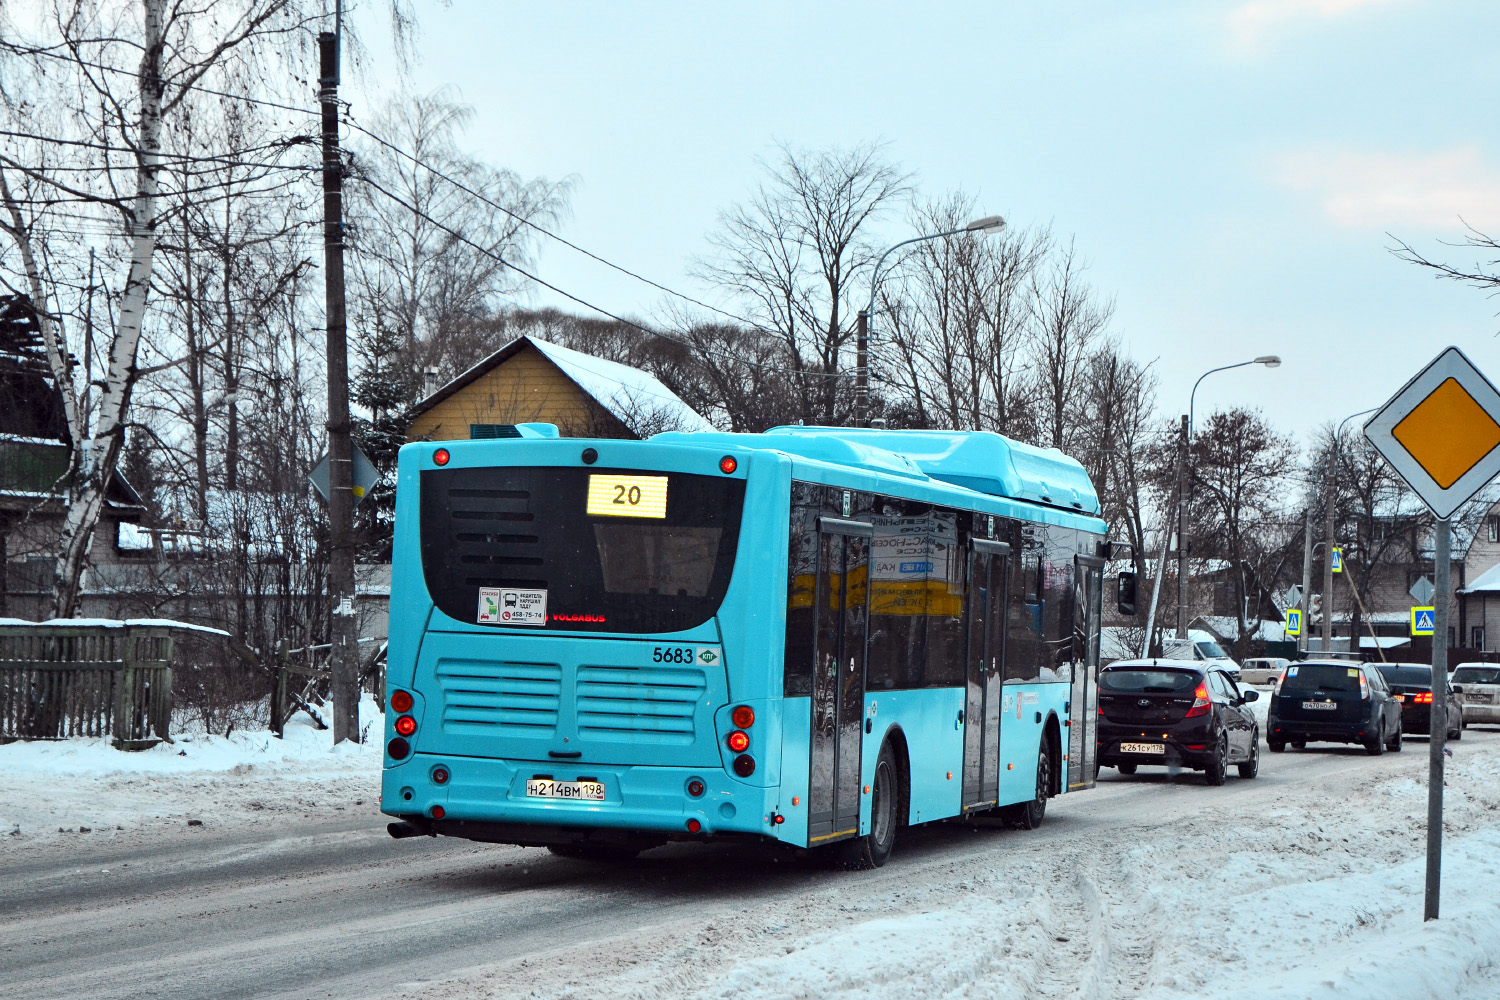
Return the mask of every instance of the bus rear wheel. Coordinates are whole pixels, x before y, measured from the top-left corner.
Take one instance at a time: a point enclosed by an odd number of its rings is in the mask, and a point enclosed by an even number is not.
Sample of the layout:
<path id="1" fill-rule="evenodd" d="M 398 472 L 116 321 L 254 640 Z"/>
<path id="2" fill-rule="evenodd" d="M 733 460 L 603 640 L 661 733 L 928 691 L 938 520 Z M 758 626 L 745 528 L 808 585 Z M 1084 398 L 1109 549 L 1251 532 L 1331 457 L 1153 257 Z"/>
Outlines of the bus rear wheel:
<path id="1" fill-rule="evenodd" d="M 869 869 L 883 866 L 892 854 L 897 828 L 900 824 L 899 809 L 901 798 L 900 776 L 894 752 L 888 743 L 882 746 L 871 787 L 871 809 L 869 831 L 866 835 L 837 846 L 842 866 L 853 869 Z"/>
<path id="2" fill-rule="evenodd" d="M 549 845 L 548 850 L 551 854 L 570 859 L 614 863 L 628 862 L 635 859 L 645 848 L 623 844 L 570 843 L 566 844 Z"/>
<path id="3" fill-rule="evenodd" d="M 1039 745 L 1035 794 L 1033 800 L 1006 807 L 1003 812 L 1006 819 L 1015 827 L 1026 830 L 1035 830 L 1041 825 L 1046 811 L 1047 801 L 1052 791 L 1052 754 L 1050 737 L 1044 736 Z"/>

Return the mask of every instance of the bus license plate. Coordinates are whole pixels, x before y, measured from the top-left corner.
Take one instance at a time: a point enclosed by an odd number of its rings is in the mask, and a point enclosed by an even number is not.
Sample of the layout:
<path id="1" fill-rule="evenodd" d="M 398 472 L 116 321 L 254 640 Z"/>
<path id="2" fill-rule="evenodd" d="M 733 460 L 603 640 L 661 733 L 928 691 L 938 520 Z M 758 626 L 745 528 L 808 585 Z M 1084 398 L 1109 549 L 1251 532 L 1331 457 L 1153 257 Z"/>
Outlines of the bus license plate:
<path id="1" fill-rule="evenodd" d="M 605 788 L 603 782 L 587 781 L 559 781 L 551 779 L 528 779 L 526 786 L 526 796 L 533 797 L 593 801 L 603 801 L 605 797 Z"/>
<path id="2" fill-rule="evenodd" d="M 1125 753 L 1136 753 L 1164 755 L 1166 749 L 1163 744 L 1122 743 L 1120 747 L 1121 751 Z"/>

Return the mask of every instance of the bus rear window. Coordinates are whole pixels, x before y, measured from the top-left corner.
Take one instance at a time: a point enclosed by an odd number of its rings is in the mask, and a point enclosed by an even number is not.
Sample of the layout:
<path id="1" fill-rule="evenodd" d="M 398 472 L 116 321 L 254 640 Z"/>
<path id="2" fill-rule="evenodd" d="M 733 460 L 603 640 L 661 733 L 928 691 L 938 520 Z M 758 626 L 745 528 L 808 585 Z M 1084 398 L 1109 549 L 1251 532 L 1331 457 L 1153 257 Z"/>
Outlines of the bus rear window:
<path id="1" fill-rule="evenodd" d="M 438 610 L 459 621 L 495 625 L 522 624 L 548 630 L 654 633 L 681 631 L 705 622 L 716 612 L 727 588 L 735 557 L 744 493 L 744 480 L 690 474 L 590 468 L 490 467 L 423 471 L 421 489 L 421 554 L 426 585 Z M 512 622 L 498 619 L 512 608 L 534 610 Z M 632 509 L 611 510 L 616 495 Z M 644 485 L 644 494 L 631 492 L 633 484 Z"/>

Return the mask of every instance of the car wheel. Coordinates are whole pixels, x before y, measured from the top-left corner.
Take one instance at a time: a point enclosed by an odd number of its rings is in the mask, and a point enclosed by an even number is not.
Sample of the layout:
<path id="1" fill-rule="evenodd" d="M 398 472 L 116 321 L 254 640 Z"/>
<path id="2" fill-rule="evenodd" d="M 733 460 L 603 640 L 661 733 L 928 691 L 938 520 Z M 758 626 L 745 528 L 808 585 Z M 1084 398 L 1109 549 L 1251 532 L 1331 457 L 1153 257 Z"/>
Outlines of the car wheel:
<path id="1" fill-rule="evenodd" d="M 1228 754 L 1227 737 L 1221 735 L 1216 745 L 1214 753 L 1205 772 L 1206 783 L 1211 786 L 1221 786 L 1225 783 L 1227 776 L 1227 760 Z"/>
<path id="2" fill-rule="evenodd" d="M 1364 744 L 1365 753 L 1370 756 L 1379 756 L 1383 754 L 1386 748 L 1384 731 L 1383 729 Z"/>
<path id="3" fill-rule="evenodd" d="M 1026 830 L 1034 830 L 1040 826 L 1045 814 L 1047 802 L 1052 790 L 1052 775 L 1051 744 L 1045 735 L 1040 742 L 1037 765 L 1035 793 L 1034 798 L 1027 802 L 1007 807 L 1004 814 L 1014 827 Z"/>
<path id="4" fill-rule="evenodd" d="M 1258 775 L 1259 747 L 1258 733 L 1256 733 L 1251 745 L 1250 757 L 1237 765 L 1239 776 L 1243 779 L 1253 779 Z"/>
<path id="5" fill-rule="evenodd" d="M 1462 739 L 1462 728 L 1451 731 L 1448 735 L 1448 739 L 1452 741 L 1457 741 Z"/>
<path id="6" fill-rule="evenodd" d="M 1280 753 L 1284 752 L 1286 745 L 1284 741 L 1267 739 L 1268 748 L 1274 753 Z"/>
<path id="7" fill-rule="evenodd" d="M 900 786 L 895 756 L 888 743 L 882 746 L 871 788 L 871 813 L 869 834 L 840 845 L 841 861 L 846 868 L 867 869 L 882 867 L 891 855 L 899 822 L 898 809 L 900 798 Z"/>
<path id="8" fill-rule="evenodd" d="M 1387 745 L 1387 749 L 1393 752 L 1399 752 L 1402 750 L 1403 738 L 1403 733 L 1402 728 L 1398 725 L 1396 731 Z"/>
<path id="9" fill-rule="evenodd" d="M 1122 764 L 1118 766 L 1118 771 L 1123 775 L 1134 775 L 1137 771 L 1137 765 L 1133 764 Z"/>

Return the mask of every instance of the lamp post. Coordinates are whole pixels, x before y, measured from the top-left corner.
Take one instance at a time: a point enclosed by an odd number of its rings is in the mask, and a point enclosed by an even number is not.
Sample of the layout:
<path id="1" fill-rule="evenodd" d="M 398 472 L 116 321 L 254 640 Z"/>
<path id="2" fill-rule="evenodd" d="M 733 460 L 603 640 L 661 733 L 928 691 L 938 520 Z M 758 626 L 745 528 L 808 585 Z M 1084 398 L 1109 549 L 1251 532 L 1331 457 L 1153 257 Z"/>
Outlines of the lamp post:
<path id="1" fill-rule="evenodd" d="M 1325 560 L 1321 614 L 1321 652 L 1326 656 L 1331 652 L 1333 603 L 1333 553 L 1334 544 L 1337 470 L 1341 455 L 1342 432 L 1350 421 L 1360 416 L 1374 412 L 1376 407 L 1349 416 L 1340 421 L 1333 438 L 1331 456 L 1325 475 Z M 1350 652 L 1354 651 L 1355 639 L 1351 633 L 1350 642 Z"/>
<path id="2" fill-rule="evenodd" d="M 869 321 L 882 267 L 886 259 L 893 251 L 908 245 L 965 233 L 977 233 L 985 235 L 1001 231 L 1006 225 L 1005 219 L 997 214 L 973 220 L 961 228 L 944 232 L 922 235 L 899 242 L 885 250 L 877 260 L 871 280 L 870 293 L 867 304 L 857 315 L 857 334 L 855 426 L 862 427 L 868 425 L 868 361 Z"/>
<path id="3" fill-rule="evenodd" d="M 1184 479 L 1192 430 L 1196 391 L 1201 383 L 1209 374 L 1257 364 L 1270 368 L 1278 367 L 1281 363 L 1280 356 L 1264 355 L 1249 361 L 1215 368 L 1206 372 L 1197 379 L 1190 394 L 1189 414 L 1183 416 L 1181 421 L 1177 478 L 1178 510 L 1178 637 L 1185 640 L 1188 636 L 1187 603 L 1188 586 L 1187 555 L 1185 540 L 1185 520 L 1186 500 Z"/>

